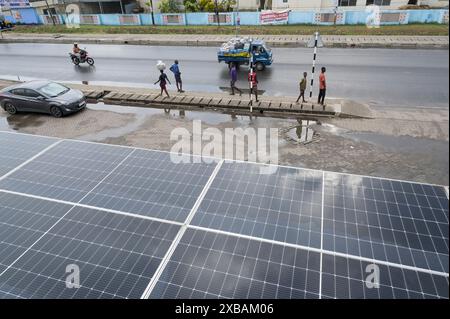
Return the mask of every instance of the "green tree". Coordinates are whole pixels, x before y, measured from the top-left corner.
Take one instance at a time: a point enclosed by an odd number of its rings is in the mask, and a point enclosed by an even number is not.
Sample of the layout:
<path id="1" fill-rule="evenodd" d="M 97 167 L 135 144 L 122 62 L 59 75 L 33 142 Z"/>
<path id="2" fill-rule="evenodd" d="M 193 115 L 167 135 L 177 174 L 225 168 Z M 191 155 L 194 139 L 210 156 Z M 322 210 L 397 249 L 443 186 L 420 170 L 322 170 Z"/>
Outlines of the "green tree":
<path id="1" fill-rule="evenodd" d="M 222 0 L 220 3 L 220 5 L 222 9 L 222 11 L 227 12 L 233 11 L 233 9 L 236 4 L 236 0 Z"/>
<path id="2" fill-rule="evenodd" d="M 198 1 L 196 0 L 184 0 L 184 5 L 187 12 L 199 12 L 200 10 L 200 6 Z"/>
<path id="3" fill-rule="evenodd" d="M 177 13 L 181 11 L 176 0 L 162 0 L 159 4 L 158 6 L 162 14 L 163 13 Z"/>

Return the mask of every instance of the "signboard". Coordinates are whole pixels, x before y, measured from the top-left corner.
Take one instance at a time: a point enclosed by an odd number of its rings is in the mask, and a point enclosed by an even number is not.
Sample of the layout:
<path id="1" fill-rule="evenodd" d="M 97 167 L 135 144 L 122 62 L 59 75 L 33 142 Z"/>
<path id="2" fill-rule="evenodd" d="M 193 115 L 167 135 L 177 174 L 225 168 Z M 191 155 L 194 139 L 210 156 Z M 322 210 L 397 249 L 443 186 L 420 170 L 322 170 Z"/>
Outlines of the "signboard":
<path id="1" fill-rule="evenodd" d="M 289 14 L 290 10 L 278 11 L 267 10 L 263 10 L 260 14 L 260 24 L 281 24 L 286 23 L 288 22 Z"/>
<path id="2" fill-rule="evenodd" d="M 0 8 L 1 6 L 4 11 L 7 10 L 9 10 L 11 8 L 25 8 L 30 7 L 30 5 L 29 0 L 0 0 Z"/>

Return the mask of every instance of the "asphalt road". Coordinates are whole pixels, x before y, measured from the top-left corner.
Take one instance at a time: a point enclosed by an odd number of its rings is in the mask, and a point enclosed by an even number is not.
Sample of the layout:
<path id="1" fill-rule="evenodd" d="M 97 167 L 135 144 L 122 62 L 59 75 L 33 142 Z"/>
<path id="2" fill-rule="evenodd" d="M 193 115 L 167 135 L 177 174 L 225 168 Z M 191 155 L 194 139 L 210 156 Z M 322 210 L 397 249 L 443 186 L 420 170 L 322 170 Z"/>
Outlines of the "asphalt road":
<path id="1" fill-rule="evenodd" d="M 19 76 L 23 79 L 32 78 L 43 78 L 62 81 L 80 82 L 84 80 L 94 84 L 126 83 L 135 86 L 146 86 L 156 88 L 153 84 L 159 76 L 155 66 L 159 59 L 170 65 L 175 58 L 179 60 L 185 90 L 216 92 L 229 85 L 228 69 L 226 65 L 217 63 L 215 48 L 205 47 L 188 47 L 88 45 L 87 49 L 96 62 L 95 67 L 76 67 L 71 64 L 67 53 L 71 50 L 71 45 L 49 44 L 0 44 L 0 78 L 7 78 Z M 320 48 L 318 53 L 317 66 L 327 66 L 328 97 L 347 98 L 384 106 L 407 106 L 448 107 L 449 91 L 449 50 L 356 49 Z M 302 48 L 274 48 L 274 64 L 259 74 L 259 88 L 271 95 L 297 95 L 298 81 L 303 71 L 311 72 L 312 49 Z M 238 88 L 247 86 L 246 77 L 247 72 L 243 67 L 239 74 Z M 317 72 L 316 77 L 314 95 L 317 95 Z M 174 77 L 169 73 L 170 79 Z"/>

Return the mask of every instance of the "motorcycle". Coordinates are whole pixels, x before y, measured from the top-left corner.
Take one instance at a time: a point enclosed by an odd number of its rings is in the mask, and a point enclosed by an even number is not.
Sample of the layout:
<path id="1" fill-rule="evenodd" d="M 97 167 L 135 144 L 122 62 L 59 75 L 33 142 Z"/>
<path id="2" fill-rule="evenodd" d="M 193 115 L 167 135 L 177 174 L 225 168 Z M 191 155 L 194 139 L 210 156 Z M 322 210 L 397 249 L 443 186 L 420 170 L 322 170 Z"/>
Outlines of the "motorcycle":
<path id="1" fill-rule="evenodd" d="M 94 64 L 94 59 L 88 56 L 88 52 L 84 50 L 81 50 L 79 55 L 73 54 L 74 53 L 69 53 L 69 55 L 73 64 L 78 66 L 81 63 L 86 63 L 91 66 L 95 65 Z"/>

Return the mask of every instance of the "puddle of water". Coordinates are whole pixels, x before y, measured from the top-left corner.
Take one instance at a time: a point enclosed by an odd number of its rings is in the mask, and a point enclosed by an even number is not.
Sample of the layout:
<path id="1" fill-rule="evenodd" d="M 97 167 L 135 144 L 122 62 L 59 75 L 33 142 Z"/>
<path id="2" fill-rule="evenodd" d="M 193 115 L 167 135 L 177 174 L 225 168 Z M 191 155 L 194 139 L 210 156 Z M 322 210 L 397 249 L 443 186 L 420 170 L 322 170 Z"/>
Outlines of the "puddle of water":
<path id="1" fill-rule="evenodd" d="M 298 121 L 300 125 L 297 126 L 290 129 L 285 133 L 288 138 L 298 143 L 306 143 L 312 141 L 314 135 L 314 131 L 311 127 L 311 125 L 313 125 L 317 123 L 316 121 L 306 120 L 298 120 Z"/>
<path id="2" fill-rule="evenodd" d="M 334 126 L 330 124 L 324 123 L 320 128 L 328 133 L 351 139 L 357 142 L 365 142 L 380 147 L 389 152 L 422 155 L 425 157 L 433 156 L 436 160 L 436 162 L 449 162 L 449 141 L 436 140 L 424 138 L 420 138 L 409 136 L 396 136 L 367 132 L 354 132 Z"/>
<path id="3" fill-rule="evenodd" d="M 38 127 L 44 124 L 44 120 L 40 116 L 40 114 L 17 114 L 13 116 L 7 115 L 6 111 L 4 116 L 0 116 L 0 130 L 7 131 L 18 131 L 21 129 L 29 127 Z"/>
<path id="4" fill-rule="evenodd" d="M 390 151 L 396 152 L 415 153 L 421 153 L 434 154 L 437 156 L 442 156 L 448 158 L 449 154 L 449 142 L 422 138 L 417 138 L 409 136 L 392 136 L 375 133 L 367 133 L 349 132 L 344 135 L 358 141 L 367 142 L 384 148 Z"/>

